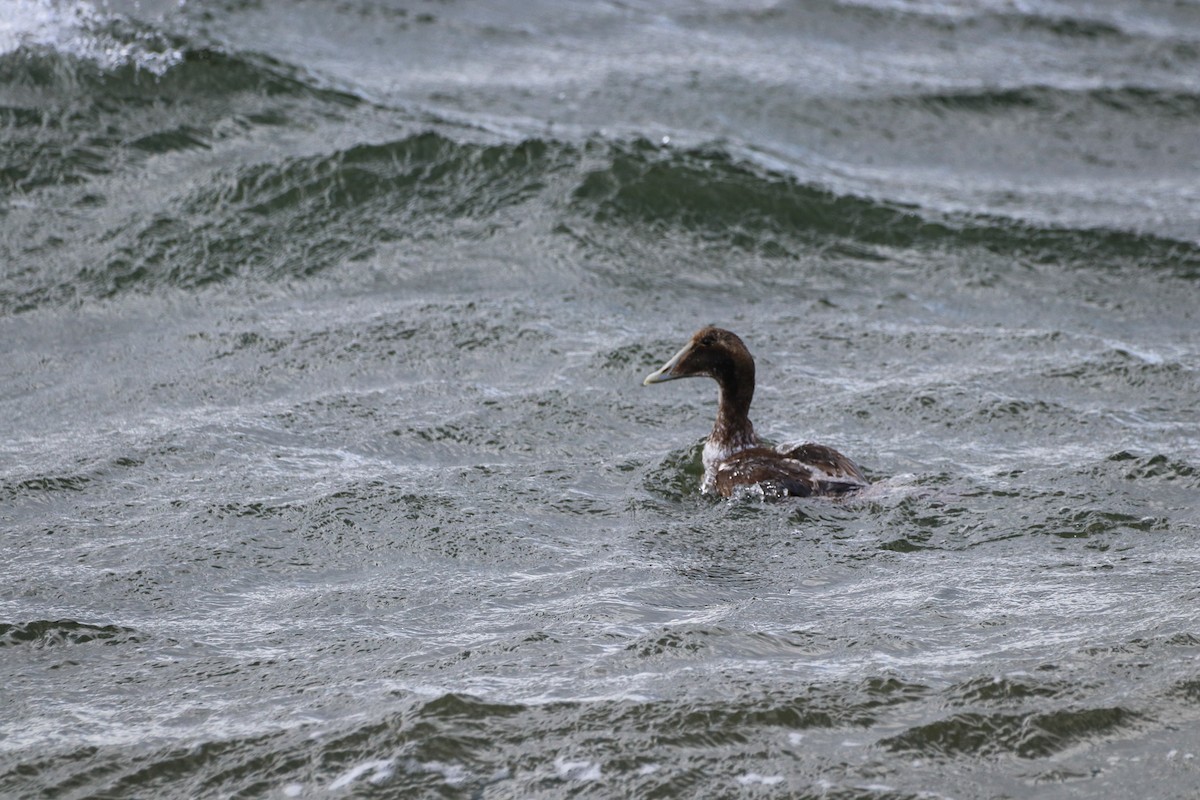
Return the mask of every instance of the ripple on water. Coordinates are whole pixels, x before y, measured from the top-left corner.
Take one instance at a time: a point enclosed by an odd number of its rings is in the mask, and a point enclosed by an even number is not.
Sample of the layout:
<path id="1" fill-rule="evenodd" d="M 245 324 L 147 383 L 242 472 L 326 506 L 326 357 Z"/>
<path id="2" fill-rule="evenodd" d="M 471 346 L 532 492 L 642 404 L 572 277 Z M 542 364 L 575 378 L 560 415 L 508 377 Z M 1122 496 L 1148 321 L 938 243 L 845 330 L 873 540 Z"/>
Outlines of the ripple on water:
<path id="1" fill-rule="evenodd" d="M 95 642 L 107 645 L 120 645 L 142 641 L 144 637 L 132 628 L 115 625 L 96 625 L 65 619 L 55 620 L 37 620 L 20 623 L 0 623 L 0 647 L 25 646 L 39 648 L 48 648 L 83 644 Z"/>
<path id="2" fill-rule="evenodd" d="M 968 756 L 991 758 L 1010 755 L 1025 759 L 1047 758 L 1081 744 L 1133 731 L 1143 719 L 1142 714 L 1120 706 L 1114 706 L 1017 713 L 956 713 L 942 719 L 913 727 L 900 734 L 880 740 L 880 746 L 922 758 L 950 759 Z"/>

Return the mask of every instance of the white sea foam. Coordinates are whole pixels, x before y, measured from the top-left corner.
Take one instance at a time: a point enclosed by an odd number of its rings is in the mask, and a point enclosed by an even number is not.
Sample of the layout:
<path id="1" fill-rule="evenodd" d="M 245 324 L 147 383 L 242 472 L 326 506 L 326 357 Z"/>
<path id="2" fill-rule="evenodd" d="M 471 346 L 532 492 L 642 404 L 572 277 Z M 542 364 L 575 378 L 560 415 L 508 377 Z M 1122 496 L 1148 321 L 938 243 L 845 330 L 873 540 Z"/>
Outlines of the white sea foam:
<path id="1" fill-rule="evenodd" d="M 357 781 L 361 778 L 368 775 L 367 780 L 371 783 L 379 783 L 389 778 L 393 773 L 393 762 L 389 760 L 374 760 L 357 765 L 336 778 L 329 786 L 330 789 L 341 789 Z"/>
<path id="2" fill-rule="evenodd" d="M 0 16 L 0 56 L 24 47 L 49 49 L 91 61 L 106 70 L 131 64 L 160 76 L 184 58 L 182 52 L 165 44 L 159 37 L 151 33 L 138 33 L 126 42 L 104 29 L 121 18 L 85 0 L 58 3 L 53 0 L 10 0 L 6 13 Z"/>
<path id="3" fill-rule="evenodd" d="M 568 760 L 561 757 L 555 760 L 555 769 L 558 777 L 564 780 L 591 781 L 601 778 L 601 769 L 599 763 L 583 760 Z"/>
<path id="4" fill-rule="evenodd" d="M 780 775 L 774 775 L 766 776 L 752 772 L 747 772 L 737 778 L 737 783 L 744 786 L 753 785 L 757 785 L 772 786 L 783 782 L 784 778 Z"/>
<path id="5" fill-rule="evenodd" d="M 458 763 L 448 763 L 437 761 L 430 761 L 426 762 L 410 762 L 409 768 L 415 771 L 441 774 L 446 784 L 453 786 L 461 785 L 467 781 L 470 775 L 463 765 Z"/>

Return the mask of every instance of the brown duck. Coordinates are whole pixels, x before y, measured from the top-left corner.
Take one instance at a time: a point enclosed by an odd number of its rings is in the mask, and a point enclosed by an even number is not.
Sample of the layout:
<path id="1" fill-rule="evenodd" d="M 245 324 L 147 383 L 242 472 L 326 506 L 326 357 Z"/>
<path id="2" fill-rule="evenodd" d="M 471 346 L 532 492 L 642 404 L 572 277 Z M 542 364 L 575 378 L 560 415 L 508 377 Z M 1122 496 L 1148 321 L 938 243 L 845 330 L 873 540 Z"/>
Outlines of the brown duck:
<path id="1" fill-rule="evenodd" d="M 710 377 L 718 383 L 719 401 L 716 421 L 703 449 L 704 479 L 701 490 L 730 497 L 740 486 L 758 486 L 766 496 L 844 495 L 870 485 L 858 466 L 831 447 L 812 443 L 782 445 L 774 449 L 763 445 L 756 435 L 748 414 L 755 387 L 754 359 L 740 338 L 730 331 L 714 327 L 705 327 L 693 335 L 690 341 L 664 365 L 644 379 L 644 385 L 691 377 Z"/>

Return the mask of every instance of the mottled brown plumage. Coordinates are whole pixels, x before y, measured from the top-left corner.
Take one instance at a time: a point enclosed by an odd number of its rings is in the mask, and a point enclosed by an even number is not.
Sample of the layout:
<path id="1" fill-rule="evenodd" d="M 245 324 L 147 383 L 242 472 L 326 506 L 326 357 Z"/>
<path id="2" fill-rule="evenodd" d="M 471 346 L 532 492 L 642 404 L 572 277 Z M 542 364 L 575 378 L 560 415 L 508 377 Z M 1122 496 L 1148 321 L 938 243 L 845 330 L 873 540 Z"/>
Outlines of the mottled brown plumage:
<path id="1" fill-rule="evenodd" d="M 645 385 L 688 377 L 710 377 L 718 383 L 719 399 L 716 420 L 704 448 L 705 479 L 702 490 L 730 496 L 741 486 L 757 486 L 768 496 L 842 495 L 869 485 L 859 468 L 849 459 L 832 448 L 817 444 L 784 445 L 773 449 L 761 444 L 748 417 L 755 386 L 755 362 L 742 340 L 733 332 L 708 326 L 694 334 L 689 343 L 659 369 L 644 379 Z"/>

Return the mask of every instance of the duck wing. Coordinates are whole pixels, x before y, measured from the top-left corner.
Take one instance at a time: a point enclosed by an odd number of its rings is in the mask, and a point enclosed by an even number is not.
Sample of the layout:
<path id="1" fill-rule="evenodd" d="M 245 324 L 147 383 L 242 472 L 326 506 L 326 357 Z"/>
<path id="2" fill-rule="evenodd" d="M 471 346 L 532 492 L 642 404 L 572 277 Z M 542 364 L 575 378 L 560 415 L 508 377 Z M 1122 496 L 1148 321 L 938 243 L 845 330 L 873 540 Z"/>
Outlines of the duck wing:
<path id="1" fill-rule="evenodd" d="M 868 486 L 869 483 L 857 465 L 844 455 L 828 446 L 812 443 L 780 445 L 776 450 L 787 459 L 796 461 L 808 469 L 820 494 L 838 494 Z"/>
<path id="2" fill-rule="evenodd" d="M 798 460 L 786 457 L 777 451 L 764 447 L 755 447 L 739 451 L 716 464 L 712 477 L 712 488 L 724 496 L 731 496 L 739 486 L 759 485 L 766 496 L 774 497 L 793 496 L 805 497 L 822 493 L 812 470 Z"/>

